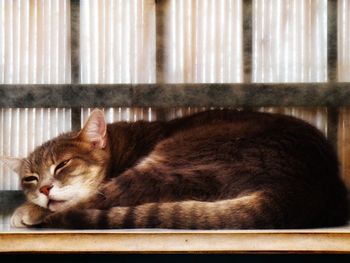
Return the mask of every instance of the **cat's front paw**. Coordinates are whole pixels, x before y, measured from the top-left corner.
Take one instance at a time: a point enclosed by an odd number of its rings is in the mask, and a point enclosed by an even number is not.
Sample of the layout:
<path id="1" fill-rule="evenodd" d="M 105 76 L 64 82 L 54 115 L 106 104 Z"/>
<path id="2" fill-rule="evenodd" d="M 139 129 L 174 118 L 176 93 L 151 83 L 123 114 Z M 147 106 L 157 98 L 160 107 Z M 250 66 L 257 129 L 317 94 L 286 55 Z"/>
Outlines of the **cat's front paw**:
<path id="1" fill-rule="evenodd" d="M 11 225 L 12 227 L 21 228 L 34 226 L 39 224 L 43 222 L 43 221 L 50 213 L 48 210 L 31 203 L 26 203 L 21 206 L 17 208 L 12 216 L 11 221 Z"/>

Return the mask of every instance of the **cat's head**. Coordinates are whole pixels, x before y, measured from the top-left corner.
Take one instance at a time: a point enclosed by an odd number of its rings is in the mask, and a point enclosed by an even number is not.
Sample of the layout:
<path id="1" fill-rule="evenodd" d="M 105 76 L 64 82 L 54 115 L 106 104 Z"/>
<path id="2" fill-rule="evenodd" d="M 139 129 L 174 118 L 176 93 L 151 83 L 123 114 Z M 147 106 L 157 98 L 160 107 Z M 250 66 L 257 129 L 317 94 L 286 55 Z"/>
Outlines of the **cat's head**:
<path id="1" fill-rule="evenodd" d="M 52 211 L 61 211 L 85 201 L 96 194 L 100 184 L 104 178 L 109 156 L 108 151 L 108 143 L 106 123 L 104 117 L 103 112 L 99 110 L 94 110 L 83 128 L 78 132 L 72 132 L 63 134 L 49 141 L 38 147 L 26 158 L 0 157 L 0 160 L 6 164 L 20 176 L 21 186 L 28 200 L 29 201 Z"/>

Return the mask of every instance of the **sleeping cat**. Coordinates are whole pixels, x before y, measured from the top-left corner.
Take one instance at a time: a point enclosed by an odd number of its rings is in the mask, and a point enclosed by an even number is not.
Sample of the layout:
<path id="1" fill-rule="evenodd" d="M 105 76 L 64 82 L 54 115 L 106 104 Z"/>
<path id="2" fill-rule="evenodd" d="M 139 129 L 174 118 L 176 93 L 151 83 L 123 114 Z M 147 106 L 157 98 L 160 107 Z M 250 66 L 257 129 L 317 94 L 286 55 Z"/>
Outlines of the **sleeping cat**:
<path id="1" fill-rule="evenodd" d="M 140 121 L 133 123 L 120 122 L 106 125 L 102 110 L 94 110 L 81 131 L 63 134 L 41 145 L 25 159 L 11 158 L 1 159 L 19 174 L 27 202 L 15 211 L 11 223 L 15 227 L 94 228 L 171 228 L 194 229 L 231 229 L 306 228 L 345 225 L 348 219 L 348 206 L 345 188 L 340 179 L 336 154 L 324 137 L 317 129 L 300 120 L 284 115 L 226 110 L 209 111 L 165 122 L 161 121 L 149 122 Z"/>

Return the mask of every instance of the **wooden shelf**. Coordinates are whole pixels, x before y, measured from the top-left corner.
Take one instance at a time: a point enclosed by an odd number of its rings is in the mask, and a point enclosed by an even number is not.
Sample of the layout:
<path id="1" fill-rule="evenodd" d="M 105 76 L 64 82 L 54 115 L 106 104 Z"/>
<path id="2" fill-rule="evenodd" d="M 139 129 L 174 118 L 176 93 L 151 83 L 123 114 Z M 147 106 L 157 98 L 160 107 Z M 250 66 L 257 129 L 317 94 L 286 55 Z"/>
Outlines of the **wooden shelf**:
<path id="1" fill-rule="evenodd" d="M 0 252 L 4 253 L 21 252 L 58 252 L 62 253 L 85 252 L 123 252 L 130 253 L 134 252 L 143 253 L 178 253 L 182 252 L 199 253 L 226 253 L 259 252 L 266 253 L 270 252 L 287 253 L 291 252 L 300 253 L 314 252 L 325 253 L 350 253 L 350 227 L 339 228 L 307 230 L 224 230 L 217 231 L 161 230 L 154 229 L 150 230 L 109 230 L 77 231 L 29 230 L 4 232 L 0 233 Z"/>

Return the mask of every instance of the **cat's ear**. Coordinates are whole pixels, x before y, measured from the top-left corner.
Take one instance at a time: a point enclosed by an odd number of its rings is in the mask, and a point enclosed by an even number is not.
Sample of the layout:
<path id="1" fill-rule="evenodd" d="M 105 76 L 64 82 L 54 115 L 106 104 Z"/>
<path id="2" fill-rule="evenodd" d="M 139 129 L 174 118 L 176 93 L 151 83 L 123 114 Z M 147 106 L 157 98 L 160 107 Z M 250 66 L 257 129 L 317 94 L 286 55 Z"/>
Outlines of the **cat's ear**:
<path id="1" fill-rule="evenodd" d="M 106 122 L 105 119 L 104 114 L 101 110 L 95 109 L 91 114 L 84 126 L 80 132 L 79 136 L 85 141 L 92 143 L 95 146 L 102 149 L 106 146 L 107 138 L 106 134 L 107 130 Z"/>
<path id="2" fill-rule="evenodd" d="M 19 158 L 14 157 L 0 156 L 0 161 L 3 163 L 12 170 L 18 174 L 20 174 L 20 169 L 22 164 L 24 160 L 25 159 Z"/>

